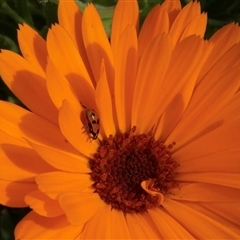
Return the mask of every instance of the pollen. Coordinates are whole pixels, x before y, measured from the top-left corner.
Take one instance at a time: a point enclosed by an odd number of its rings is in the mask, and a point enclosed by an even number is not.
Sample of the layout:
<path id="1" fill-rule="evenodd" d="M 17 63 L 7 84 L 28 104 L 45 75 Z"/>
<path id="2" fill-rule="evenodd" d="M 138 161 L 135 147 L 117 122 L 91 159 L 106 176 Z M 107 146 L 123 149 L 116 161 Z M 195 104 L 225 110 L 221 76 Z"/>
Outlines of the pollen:
<path id="1" fill-rule="evenodd" d="M 176 143 L 166 146 L 162 142 L 155 140 L 152 132 L 145 134 L 135 134 L 136 127 L 133 127 L 128 133 L 121 133 L 115 136 L 110 135 L 109 137 L 103 140 L 94 157 L 90 162 L 90 167 L 92 171 L 91 176 L 94 183 L 95 192 L 99 194 L 102 200 L 116 209 L 121 210 L 125 213 L 142 212 L 158 206 L 158 201 L 157 197 L 150 194 L 143 189 L 141 185 L 142 181 L 151 180 L 152 182 L 152 189 L 162 194 L 166 194 L 170 188 L 178 186 L 174 180 L 175 170 L 180 165 L 172 158 L 171 149 Z"/>

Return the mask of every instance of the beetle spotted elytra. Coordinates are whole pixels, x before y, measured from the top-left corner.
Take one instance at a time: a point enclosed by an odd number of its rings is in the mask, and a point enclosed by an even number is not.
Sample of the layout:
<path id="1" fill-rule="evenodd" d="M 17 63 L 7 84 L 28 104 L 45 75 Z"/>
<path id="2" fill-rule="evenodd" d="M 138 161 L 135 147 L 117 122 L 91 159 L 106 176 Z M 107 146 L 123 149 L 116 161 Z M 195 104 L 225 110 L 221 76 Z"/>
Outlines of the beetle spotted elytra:
<path id="1" fill-rule="evenodd" d="M 87 126 L 84 126 L 84 127 L 89 134 L 91 135 L 91 139 L 94 140 L 98 139 L 98 135 L 100 130 L 100 120 L 97 114 L 93 109 L 89 109 L 81 103 L 81 104 L 85 110 L 85 114 L 87 122 Z"/>

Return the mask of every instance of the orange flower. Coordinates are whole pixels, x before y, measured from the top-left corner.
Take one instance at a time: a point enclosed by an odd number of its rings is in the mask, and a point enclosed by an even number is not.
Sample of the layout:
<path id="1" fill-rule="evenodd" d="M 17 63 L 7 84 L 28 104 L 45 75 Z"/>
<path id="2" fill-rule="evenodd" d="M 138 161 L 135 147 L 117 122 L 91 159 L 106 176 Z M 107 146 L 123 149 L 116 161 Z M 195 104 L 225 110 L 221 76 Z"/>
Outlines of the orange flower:
<path id="1" fill-rule="evenodd" d="M 140 31 L 138 25 L 138 5 L 136 0 L 119 0 L 115 10 L 109 42 L 99 16 L 94 6 L 90 3 L 82 14 L 73 0 L 60 0 L 58 15 L 60 21 L 49 30 L 46 41 L 27 25 L 21 25 L 17 35 L 23 57 L 4 49 L 0 55 L 0 73 L 6 84 L 29 110 L 24 109 L 11 103 L 0 102 L 0 136 L 1 142 L 0 203 L 12 207 L 29 207 L 33 210 L 18 224 L 15 233 L 16 239 L 240 239 L 240 114 L 239 110 L 240 96 L 239 88 L 240 82 L 240 29 L 236 24 L 230 24 L 222 28 L 208 41 L 203 39 L 207 19 L 206 14 L 200 12 L 200 4 L 195 0 L 181 10 L 180 1 L 167 0 L 161 5 L 154 7 L 147 17 Z"/>

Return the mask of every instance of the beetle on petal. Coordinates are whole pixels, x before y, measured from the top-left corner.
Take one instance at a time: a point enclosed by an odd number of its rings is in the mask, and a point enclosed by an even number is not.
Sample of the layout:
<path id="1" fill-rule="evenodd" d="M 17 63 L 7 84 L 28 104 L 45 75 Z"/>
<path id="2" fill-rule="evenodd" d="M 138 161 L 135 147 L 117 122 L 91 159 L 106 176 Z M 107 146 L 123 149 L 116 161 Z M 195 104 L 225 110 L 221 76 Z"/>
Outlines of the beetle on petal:
<path id="1" fill-rule="evenodd" d="M 85 114 L 87 121 L 87 126 L 84 126 L 87 132 L 91 135 L 91 139 L 94 140 L 98 139 L 98 135 L 100 130 L 100 120 L 97 114 L 94 109 L 89 109 L 85 106 L 82 104 L 81 104 L 85 110 Z"/>

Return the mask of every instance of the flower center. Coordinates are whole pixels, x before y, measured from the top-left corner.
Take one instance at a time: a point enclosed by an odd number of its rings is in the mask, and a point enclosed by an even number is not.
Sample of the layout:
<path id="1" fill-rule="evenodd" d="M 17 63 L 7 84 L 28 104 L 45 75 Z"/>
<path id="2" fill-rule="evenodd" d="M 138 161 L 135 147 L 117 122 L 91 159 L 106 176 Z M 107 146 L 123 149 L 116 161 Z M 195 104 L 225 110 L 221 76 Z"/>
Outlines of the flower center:
<path id="1" fill-rule="evenodd" d="M 106 203 L 110 204 L 113 208 L 121 210 L 126 213 L 133 212 L 143 212 L 150 208 L 153 208 L 159 206 L 159 199 L 158 195 L 166 194 L 169 189 L 178 185 L 174 180 L 174 171 L 179 165 L 171 156 L 170 150 L 175 143 L 168 146 L 165 146 L 161 141 L 155 141 L 152 132 L 145 134 L 135 135 L 136 127 L 133 127 L 129 133 L 121 133 L 115 136 L 110 135 L 109 138 L 103 140 L 100 145 L 97 152 L 94 157 L 90 162 L 90 167 L 92 171 L 91 176 L 94 183 L 95 190 Z"/>

